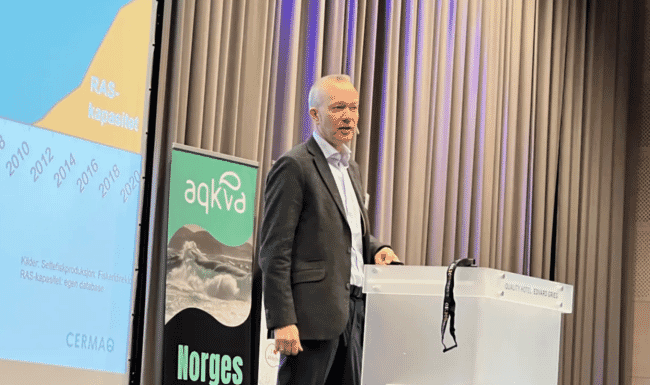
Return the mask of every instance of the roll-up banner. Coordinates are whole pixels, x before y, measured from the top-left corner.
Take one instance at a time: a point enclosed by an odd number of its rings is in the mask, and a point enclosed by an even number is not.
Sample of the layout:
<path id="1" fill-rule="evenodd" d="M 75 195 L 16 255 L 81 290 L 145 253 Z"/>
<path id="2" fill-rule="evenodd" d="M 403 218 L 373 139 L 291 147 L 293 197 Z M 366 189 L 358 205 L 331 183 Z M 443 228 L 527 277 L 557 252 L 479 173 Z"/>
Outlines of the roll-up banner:
<path id="1" fill-rule="evenodd" d="M 251 322 L 254 216 L 257 173 L 257 163 L 190 147 L 174 144 L 172 154 L 169 193 L 169 206 L 164 341 L 163 384 L 251 384 Z"/>

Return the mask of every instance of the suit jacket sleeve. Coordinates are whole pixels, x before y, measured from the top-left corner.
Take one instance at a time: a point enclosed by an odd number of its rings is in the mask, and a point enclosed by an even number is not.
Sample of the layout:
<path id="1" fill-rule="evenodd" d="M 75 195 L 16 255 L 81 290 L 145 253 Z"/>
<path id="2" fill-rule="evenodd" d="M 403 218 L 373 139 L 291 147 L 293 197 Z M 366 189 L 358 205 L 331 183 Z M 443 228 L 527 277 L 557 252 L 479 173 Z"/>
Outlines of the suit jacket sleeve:
<path id="1" fill-rule="evenodd" d="M 369 254 L 366 263 L 369 264 L 375 264 L 374 257 L 377 252 L 381 249 L 385 247 L 387 247 L 391 248 L 390 244 L 383 243 L 378 240 L 371 234 L 369 234 Z"/>
<path id="2" fill-rule="evenodd" d="M 263 288 L 267 322 L 267 326 L 269 330 L 297 323 L 291 286 L 292 253 L 295 233 L 302 209 L 303 190 L 300 164 L 290 157 L 281 157 L 274 165 L 268 174 L 264 196 L 265 203 L 260 233 L 260 244 L 259 261 L 263 274 Z"/>

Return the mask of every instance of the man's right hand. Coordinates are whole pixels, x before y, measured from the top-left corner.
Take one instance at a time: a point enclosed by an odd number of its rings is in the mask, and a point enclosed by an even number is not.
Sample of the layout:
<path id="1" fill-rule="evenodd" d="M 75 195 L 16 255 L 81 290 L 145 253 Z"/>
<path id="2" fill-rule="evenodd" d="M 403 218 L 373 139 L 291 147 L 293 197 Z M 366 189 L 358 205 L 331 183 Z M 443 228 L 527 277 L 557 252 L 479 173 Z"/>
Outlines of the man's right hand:
<path id="1" fill-rule="evenodd" d="M 300 342 L 298 329 L 296 325 L 288 325 L 274 330 L 275 342 L 275 352 L 278 352 L 287 356 L 292 355 L 296 355 L 303 350 Z"/>

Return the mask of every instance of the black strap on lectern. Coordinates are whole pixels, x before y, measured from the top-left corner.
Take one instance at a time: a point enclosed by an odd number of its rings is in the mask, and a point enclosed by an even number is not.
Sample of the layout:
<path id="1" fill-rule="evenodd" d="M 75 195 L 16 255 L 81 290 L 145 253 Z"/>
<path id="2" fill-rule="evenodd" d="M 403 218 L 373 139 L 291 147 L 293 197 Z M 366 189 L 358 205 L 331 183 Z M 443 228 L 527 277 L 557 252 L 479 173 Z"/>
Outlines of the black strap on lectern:
<path id="1" fill-rule="evenodd" d="M 454 279 L 455 271 L 458 266 L 465 266 L 463 267 L 473 266 L 474 262 L 474 259 L 464 258 L 452 262 L 448 268 L 447 273 L 445 292 L 443 310 L 443 315 L 441 331 L 441 338 L 443 346 L 443 353 L 444 353 L 458 346 L 456 341 L 455 328 L 454 324 L 455 322 L 455 308 L 456 304 L 454 298 Z M 450 321 L 449 326 L 450 324 L 449 331 L 454 341 L 454 345 L 447 348 L 444 342 L 445 331 L 447 326 L 448 321 Z"/>

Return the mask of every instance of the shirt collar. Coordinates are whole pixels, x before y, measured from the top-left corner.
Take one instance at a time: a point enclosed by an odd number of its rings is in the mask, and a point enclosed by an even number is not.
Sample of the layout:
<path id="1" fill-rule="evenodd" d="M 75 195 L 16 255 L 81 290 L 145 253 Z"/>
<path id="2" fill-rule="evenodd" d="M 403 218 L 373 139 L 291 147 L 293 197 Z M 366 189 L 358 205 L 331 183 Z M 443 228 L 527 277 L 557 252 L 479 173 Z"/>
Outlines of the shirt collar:
<path id="1" fill-rule="evenodd" d="M 333 165 L 337 167 L 340 165 L 346 169 L 349 165 L 349 161 L 351 153 L 350 149 L 344 144 L 342 145 L 343 151 L 341 152 L 337 151 L 333 146 L 319 135 L 315 129 L 313 132 L 313 136 L 320 148 L 328 162 Z"/>

